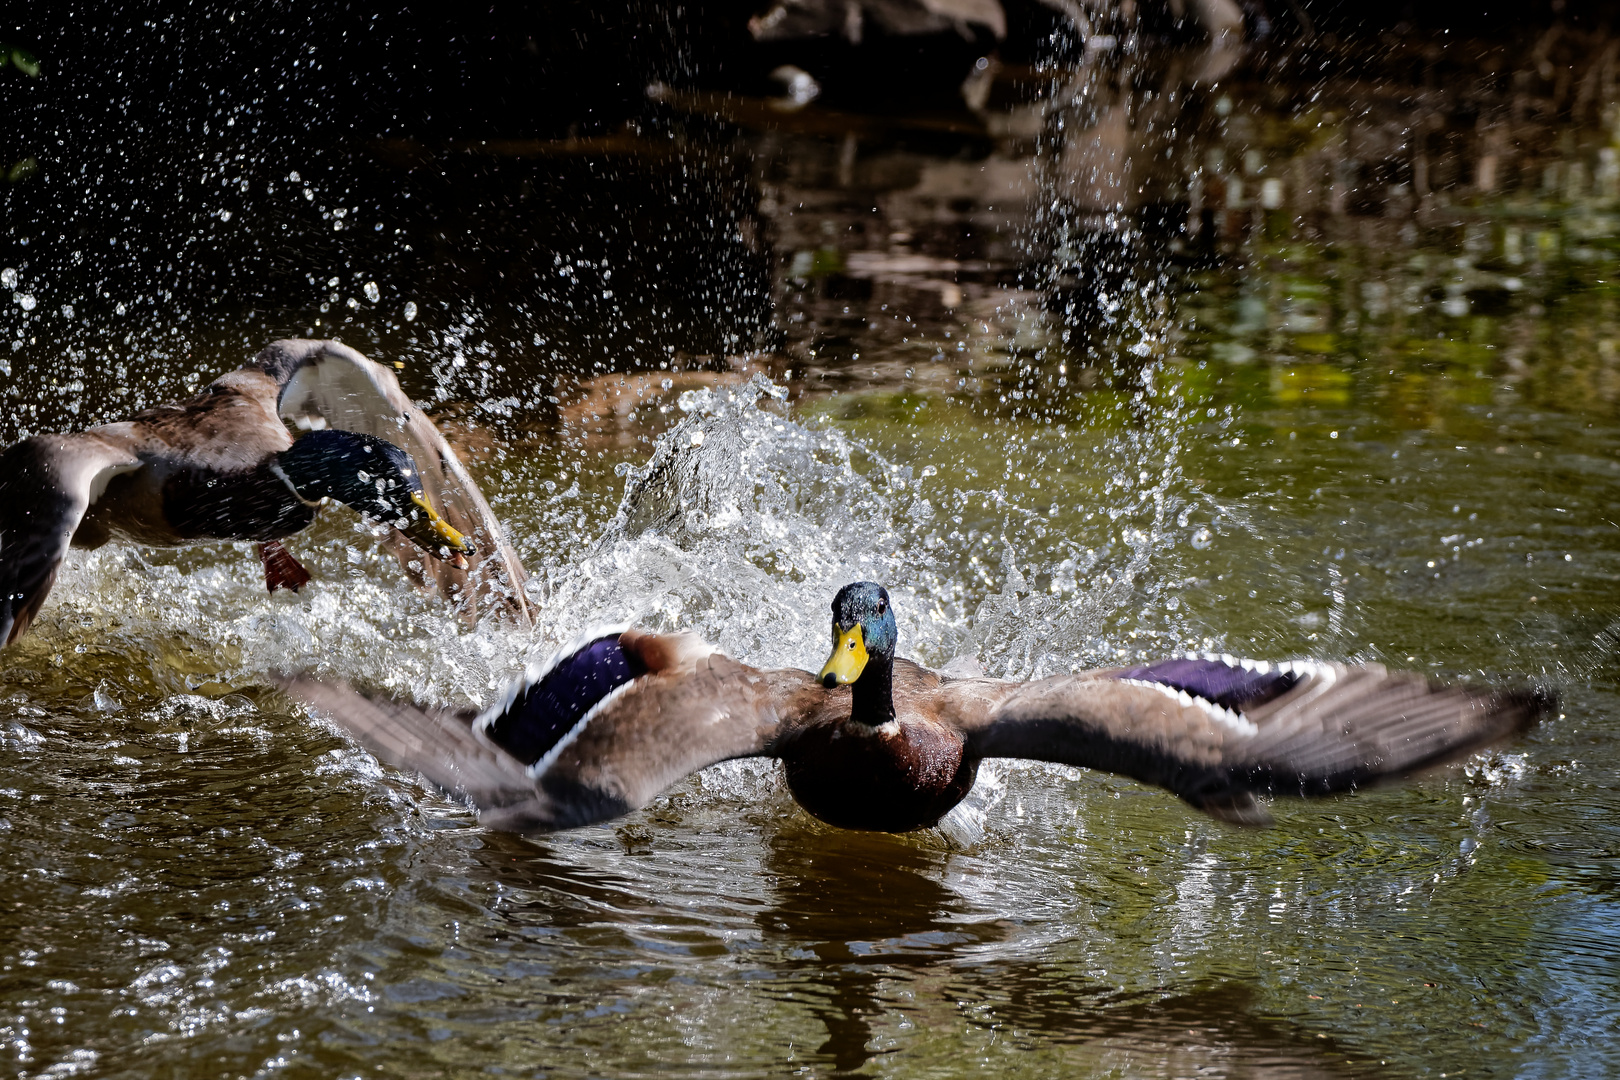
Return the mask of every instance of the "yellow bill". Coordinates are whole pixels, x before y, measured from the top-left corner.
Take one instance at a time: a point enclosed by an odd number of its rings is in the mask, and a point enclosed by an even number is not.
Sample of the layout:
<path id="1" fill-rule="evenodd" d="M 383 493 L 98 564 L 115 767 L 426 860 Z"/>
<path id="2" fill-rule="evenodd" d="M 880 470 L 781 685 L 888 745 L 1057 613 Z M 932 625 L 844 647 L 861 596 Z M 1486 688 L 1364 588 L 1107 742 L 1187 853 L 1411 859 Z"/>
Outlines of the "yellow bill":
<path id="1" fill-rule="evenodd" d="M 418 493 L 411 496 L 420 513 L 402 530 L 408 538 L 429 553 L 444 559 L 460 569 L 466 569 L 468 565 L 467 557 L 476 553 L 477 549 L 465 536 L 442 519 L 423 495 Z M 443 548 L 449 548 L 449 555 L 440 555 Z"/>
<path id="2" fill-rule="evenodd" d="M 868 654 L 864 644 L 864 636 L 861 625 L 857 623 L 848 629 L 841 629 L 835 624 L 833 628 L 835 640 L 833 651 L 820 673 L 819 678 L 825 686 L 854 683 L 861 674 L 868 661 Z"/>

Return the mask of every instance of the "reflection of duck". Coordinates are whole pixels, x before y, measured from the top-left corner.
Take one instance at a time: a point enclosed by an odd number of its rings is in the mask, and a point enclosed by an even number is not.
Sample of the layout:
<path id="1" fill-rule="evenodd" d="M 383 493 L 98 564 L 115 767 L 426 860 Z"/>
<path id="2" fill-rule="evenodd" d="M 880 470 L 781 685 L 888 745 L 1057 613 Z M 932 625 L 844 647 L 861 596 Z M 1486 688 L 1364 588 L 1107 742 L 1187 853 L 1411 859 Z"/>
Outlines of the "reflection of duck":
<path id="1" fill-rule="evenodd" d="M 114 538 L 163 547 L 218 540 L 259 540 L 268 588 L 299 588 L 311 578 L 279 541 L 313 523 L 319 504 L 330 497 L 398 530 L 389 541 L 409 573 L 437 584 L 447 597 L 467 592 L 468 573 L 479 562 L 504 572 L 497 603 L 524 620 L 523 572 L 478 488 L 430 420 L 405 397 L 392 373 L 338 342 L 300 340 L 272 343 L 246 367 L 218 378 L 191 402 L 151 408 L 127 420 L 73 433 L 32 436 L 0 453 L 0 645 L 25 633 L 49 593 L 68 547 L 95 548 Z M 307 431 L 295 441 L 289 427 Z"/>
<path id="2" fill-rule="evenodd" d="M 1361 665 L 1306 661 L 1277 665 L 1223 658 L 1181 659 L 1020 683 L 982 678 L 949 678 L 893 656 L 898 630 L 886 590 L 863 581 L 842 588 L 833 602 L 834 650 L 821 672 L 751 669 L 707 648 L 692 635 L 656 636 L 631 630 L 597 634 L 530 671 L 484 712 L 426 708 L 307 679 L 285 680 L 290 692 L 325 711 L 377 752 L 471 801 L 489 826 L 519 830 L 561 829 L 609 819 L 644 805 L 681 777 L 720 760 L 751 756 L 779 757 L 795 799 L 814 816 L 843 828 L 902 831 L 933 825 L 968 793 L 984 757 L 1030 758 L 1111 771 L 1166 788 L 1214 817 L 1250 825 L 1270 820 L 1256 796 L 1329 794 L 1413 772 L 1466 754 L 1527 727 L 1549 703 L 1543 696 L 1512 690 L 1486 691 L 1432 684 L 1420 675 Z"/>
<path id="3" fill-rule="evenodd" d="M 773 971 L 778 982 L 795 988 L 792 997 L 824 1025 L 827 1038 L 814 1051 L 839 1073 L 851 1073 L 885 1051 L 872 1046 L 875 1031 L 911 971 L 936 970 L 1008 935 L 1008 923 L 988 913 L 976 913 L 946 884 L 948 859 L 944 852 L 898 838 L 858 833 L 812 836 L 790 825 L 770 837 L 762 868 L 776 895 L 757 915 L 764 951 L 755 954 L 759 962 Z"/>

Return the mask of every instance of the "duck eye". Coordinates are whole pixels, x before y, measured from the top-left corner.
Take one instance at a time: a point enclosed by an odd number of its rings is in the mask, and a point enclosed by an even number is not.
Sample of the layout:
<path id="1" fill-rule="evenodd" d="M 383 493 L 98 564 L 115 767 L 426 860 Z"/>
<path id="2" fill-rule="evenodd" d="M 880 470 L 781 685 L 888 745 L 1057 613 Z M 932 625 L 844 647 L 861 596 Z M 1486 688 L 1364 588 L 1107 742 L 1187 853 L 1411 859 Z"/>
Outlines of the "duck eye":
<path id="1" fill-rule="evenodd" d="M 885 613 L 887 609 L 887 601 L 884 599 L 880 599 L 877 604 L 876 612 L 880 615 Z"/>

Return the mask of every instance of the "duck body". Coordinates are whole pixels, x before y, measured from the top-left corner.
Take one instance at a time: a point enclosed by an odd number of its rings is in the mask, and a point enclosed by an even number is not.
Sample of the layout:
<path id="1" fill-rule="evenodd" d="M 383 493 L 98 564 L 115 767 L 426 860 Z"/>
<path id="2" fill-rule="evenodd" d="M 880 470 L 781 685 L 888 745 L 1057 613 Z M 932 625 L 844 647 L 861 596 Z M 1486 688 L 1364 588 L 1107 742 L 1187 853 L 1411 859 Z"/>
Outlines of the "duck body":
<path id="1" fill-rule="evenodd" d="M 268 588 L 298 588 L 311 577 L 279 542 L 311 525 L 327 498 L 345 503 L 375 521 L 395 527 L 385 541 L 412 578 L 462 605 L 468 616 L 495 608 L 525 624 L 529 617 L 521 589 L 525 575 L 480 491 L 431 421 L 403 395 L 393 373 L 335 341 L 274 342 L 242 369 L 222 375 L 190 401 L 150 408 L 124 420 L 76 432 L 30 436 L 0 452 L 0 646 L 25 633 L 52 587 L 67 548 L 94 549 L 114 540 L 166 547 L 225 540 L 259 542 Z"/>
<path id="2" fill-rule="evenodd" d="M 893 655 L 897 632 L 886 591 L 863 581 L 842 589 L 833 603 L 833 653 L 819 673 L 741 665 L 687 634 L 656 635 L 619 627 L 589 633 L 523 674 L 502 697 L 482 711 L 434 707 L 301 676 L 278 680 L 289 693 L 321 711 L 381 756 L 466 799 L 490 828 L 542 832 L 591 824 L 640 808 L 687 774 L 719 761 L 745 757 L 778 758 L 795 801 L 816 818 L 841 828 L 903 832 L 933 825 L 970 792 L 982 760 L 1019 757 L 1107 771 L 1166 789 L 1192 807 L 1231 823 L 1255 826 L 1271 821 L 1261 798 L 1326 796 L 1404 777 L 1468 755 L 1527 728 L 1555 704 L 1548 692 L 1449 685 L 1377 665 L 1306 661 L 1273 664 L 1224 656 L 1190 656 L 1019 683 L 983 677 L 949 677 Z"/>
<path id="3" fill-rule="evenodd" d="M 276 471 L 276 455 L 292 447 L 294 439 L 275 410 L 280 387 L 265 373 L 246 368 L 217 379 L 192 401 L 147 409 L 123 421 L 91 428 L 81 434 L 128 452 L 139 466 L 110 476 L 102 493 L 90 503 L 71 540 L 71 547 L 93 549 L 113 540 L 155 546 L 176 546 L 221 540 L 280 541 L 310 526 L 316 518 L 319 504 L 300 499 Z M 35 436 L 26 452 L 39 456 L 41 444 L 62 436 Z"/>
<path id="4" fill-rule="evenodd" d="M 777 748 L 787 783 L 796 801 L 810 814 L 829 824 L 849 829 L 901 832 L 930 827 L 967 795 L 977 778 L 978 761 L 968 756 L 962 732 L 940 720 L 933 710 L 914 707 L 873 724 L 853 716 L 854 691 L 842 688 L 826 692 L 820 711 L 780 741 Z M 942 681 L 937 674 L 903 658 L 895 662 L 893 677 L 897 700 L 926 703 Z"/>

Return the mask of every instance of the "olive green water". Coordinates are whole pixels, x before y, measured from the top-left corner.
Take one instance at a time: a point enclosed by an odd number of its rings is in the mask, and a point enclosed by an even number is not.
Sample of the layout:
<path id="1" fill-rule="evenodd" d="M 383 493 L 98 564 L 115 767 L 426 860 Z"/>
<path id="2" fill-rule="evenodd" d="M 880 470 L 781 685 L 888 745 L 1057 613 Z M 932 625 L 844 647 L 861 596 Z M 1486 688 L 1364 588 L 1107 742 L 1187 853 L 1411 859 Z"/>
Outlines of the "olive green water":
<path id="1" fill-rule="evenodd" d="M 1620 293 L 1608 129 L 1573 122 L 1551 183 L 1541 162 L 1501 192 L 1461 188 L 1418 205 L 1410 179 L 1290 211 L 1296 185 L 1262 198 L 1267 176 L 1302 177 L 1309 153 L 1361 137 L 1239 79 L 1207 108 L 1187 155 L 1207 165 L 1201 241 L 1176 254 L 1151 232 L 1098 243 L 1083 193 L 1054 210 L 1052 127 L 946 151 L 793 131 L 733 131 L 723 157 L 742 162 L 769 266 L 769 334 L 751 352 L 574 354 L 559 375 L 552 341 L 441 279 L 423 318 L 319 296 L 194 332 L 156 363 L 113 320 L 20 323 L 7 390 L 47 415 L 13 413 L 4 434 L 119 415 L 117 399 L 60 405 L 119 362 L 125 397 L 158 397 L 233 365 L 276 332 L 335 331 L 382 359 L 405 358 L 407 385 L 453 428 L 533 574 L 540 627 L 467 629 L 398 582 L 362 525 L 335 513 L 291 545 L 318 581 L 303 597 L 267 597 L 249 551 L 227 545 L 174 554 L 113 548 L 74 556 L 32 635 L 0 659 L 0 1060 L 16 1076 L 645 1076 L 1600 1076 L 1620 1069 L 1620 754 L 1614 744 L 1620 663 L 1603 631 L 1620 616 Z M 819 664 L 830 594 L 852 577 L 878 577 L 894 589 L 904 648 L 931 662 L 973 651 L 992 672 L 1019 678 L 1186 649 L 1363 659 L 1483 680 L 1548 681 L 1564 696 L 1561 712 L 1523 740 L 1406 787 L 1277 808 L 1274 829 L 1242 832 L 1205 819 L 1167 795 L 1098 774 L 1017 762 L 986 771 L 971 820 L 905 838 L 837 832 L 806 817 L 764 763 L 715 767 L 623 821 L 546 838 L 490 834 L 466 810 L 377 762 L 267 688 L 264 672 L 289 664 L 436 699 L 477 700 L 585 624 L 624 618 L 700 630 L 736 656 L 758 664 Z M 658 438 L 704 434 L 678 525 L 641 532 L 646 508 L 619 502 Z M 1075 294 L 1112 291 L 1104 318 L 1064 313 Z M 1064 281 L 1089 260 L 1123 260 L 1083 288 Z M 466 367 L 501 384 L 483 398 L 467 390 Z"/>

